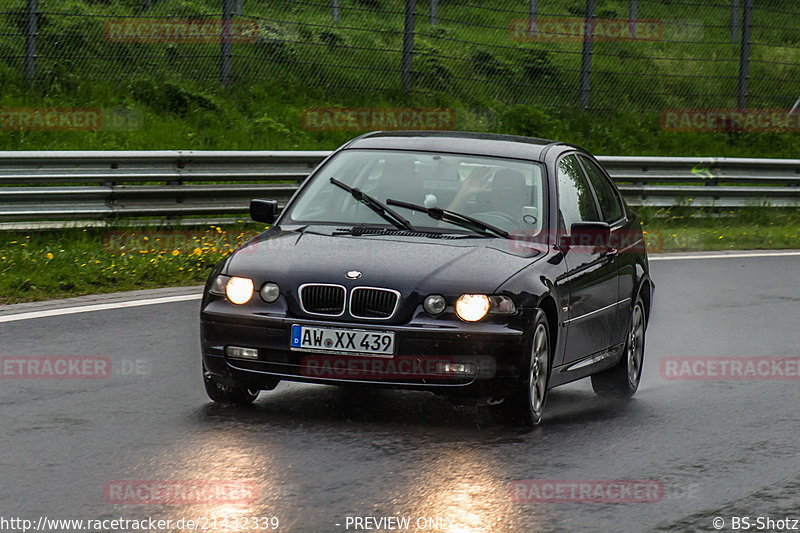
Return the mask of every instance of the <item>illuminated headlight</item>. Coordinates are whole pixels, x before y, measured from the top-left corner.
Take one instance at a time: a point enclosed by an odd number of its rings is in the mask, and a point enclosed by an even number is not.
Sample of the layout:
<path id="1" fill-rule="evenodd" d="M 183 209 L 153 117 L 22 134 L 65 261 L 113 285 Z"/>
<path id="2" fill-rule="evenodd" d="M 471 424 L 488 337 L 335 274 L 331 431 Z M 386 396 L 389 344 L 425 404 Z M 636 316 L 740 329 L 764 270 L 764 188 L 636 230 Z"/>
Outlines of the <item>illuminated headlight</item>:
<path id="1" fill-rule="evenodd" d="M 490 306 L 490 301 L 488 296 L 481 294 L 462 294 L 456 302 L 456 313 L 458 317 L 465 321 L 472 322 L 480 320 L 488 313 Z"/>
<path id="2" fill-rule="evenodd" d="M 489 313 L 494 314 L 511 315 L 516 313 L 516 308 L 512 299 L 509 296 L 495 295 L 489 297 L 490 301 L 490 308 Z"/>
<path id="3" fill-rule="evenodd" d="M 252 298 L 254 286 L 252 280 L 248 278 L 238 277 L 233 276 L 229 279 L 225 287 L 225 290 L 228 300 L 235 304 L 240 305 L 247 303 Z"/>
<path id="4" fill-rule="evenodd" d="M 432 315 L 436 315 L 440 314 L 445 310 L 446 306 L 446 301 L 444 297 L 440 295 L 430 295 L 425 298 L 423 303 L 423 307 L 426 312 Z"/>
<path id="5" fill-rule="evenodd" d="M 263 284 L 260 293 L 262 298 L 265 302 L 269 303 L 273 303 L 279 298 L 280 290 L 277 284 L 270 282 Z"/>

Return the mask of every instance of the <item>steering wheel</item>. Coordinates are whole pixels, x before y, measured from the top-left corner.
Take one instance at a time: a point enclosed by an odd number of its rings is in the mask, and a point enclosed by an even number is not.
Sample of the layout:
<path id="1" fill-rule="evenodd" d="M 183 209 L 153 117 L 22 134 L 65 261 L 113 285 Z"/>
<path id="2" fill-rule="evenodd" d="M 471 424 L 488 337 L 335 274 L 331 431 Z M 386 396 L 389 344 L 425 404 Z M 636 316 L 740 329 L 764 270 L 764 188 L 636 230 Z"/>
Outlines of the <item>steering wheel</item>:
<path id="1" fill-rule="evenodd" d="M 520 223 L 510 215 L 506 213 L 498 211 L 489 211 L 487 212 L 483 212 L 472 214 L 471 217 L 504 230 L 509 231 L 520 229 Z"/>

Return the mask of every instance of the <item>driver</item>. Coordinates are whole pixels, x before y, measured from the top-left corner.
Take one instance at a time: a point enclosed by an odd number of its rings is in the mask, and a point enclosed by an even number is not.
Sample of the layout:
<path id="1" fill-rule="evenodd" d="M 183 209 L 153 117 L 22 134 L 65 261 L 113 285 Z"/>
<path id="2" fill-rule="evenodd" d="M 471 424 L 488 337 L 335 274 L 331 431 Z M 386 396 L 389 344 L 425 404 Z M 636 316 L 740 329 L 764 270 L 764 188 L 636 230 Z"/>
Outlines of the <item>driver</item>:
<path id="1" fill-rule="evenodd" d="M 489 211 L 504 213 L 518 221 L 522 219 L 524 206 L 529 202 L 530 194 L 530 189 L 526 184 L 525 177 L 520 171 L 507 168 L 497 170 L 490 181 L 492 175 L 490 167 L 483 166 L 475 168 L 466 179 L 453 201 L 448 208 L 449 210 L 462 213 L 469 199 L 477 193 L 490 192 L 490 204 L 484 212 Z"/>

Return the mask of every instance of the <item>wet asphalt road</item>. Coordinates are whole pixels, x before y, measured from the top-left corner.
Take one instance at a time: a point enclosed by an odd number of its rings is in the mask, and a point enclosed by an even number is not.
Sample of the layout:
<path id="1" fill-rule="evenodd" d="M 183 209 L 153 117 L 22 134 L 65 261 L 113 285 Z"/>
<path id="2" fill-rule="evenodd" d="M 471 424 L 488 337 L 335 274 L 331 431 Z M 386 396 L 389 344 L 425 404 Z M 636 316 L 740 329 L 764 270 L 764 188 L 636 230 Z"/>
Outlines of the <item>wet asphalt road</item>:
<path id="1" fill-rule="evenodd" d="M 198 300 L 0 323 L 0 356 L 61 355 L 109 356 L 114 371 L 108 379 L 80 380 L 0 379 L 0 518 L 56 519 L 279 517 L 279 532 L 364 531 L 347 525 L 347 517 L 392 516 L 439 518 L 445 526 L 427 530 L 456 532 L 619 531 L 713 531 L 712 518 L 723 517 L 728 532 L 732 515 L 800 518 L 800 391 L 797 380 L 704 381 L 662 379 L 658 362 L 665 357 L 800 356 L 800 256 L 652 261 L 651 268 L 657 287 L 647 340 L 643 381 L 635 399 L 624 404 L 597 399 L 587 380 L 551 391 L 543 425 L 529 432 L 500 425 L 481 408 L 457 408 L 427 393 L 357 390 L 283 383 L 274 391 L 263 393 L 252 410 L 210 404 L 204 393 L 199 372 Z M 509 482 L 521 479 L 652 479 L 663 485 L 663 499 L 647 503 L 572 503 L 512 502 L 508 494 Z M 107 503 L 103 490 L 109 482 L 120 480 L 249 480 L 257 485 L 258 497 L 245 505 L 217 503 L 144 505 Z"/>

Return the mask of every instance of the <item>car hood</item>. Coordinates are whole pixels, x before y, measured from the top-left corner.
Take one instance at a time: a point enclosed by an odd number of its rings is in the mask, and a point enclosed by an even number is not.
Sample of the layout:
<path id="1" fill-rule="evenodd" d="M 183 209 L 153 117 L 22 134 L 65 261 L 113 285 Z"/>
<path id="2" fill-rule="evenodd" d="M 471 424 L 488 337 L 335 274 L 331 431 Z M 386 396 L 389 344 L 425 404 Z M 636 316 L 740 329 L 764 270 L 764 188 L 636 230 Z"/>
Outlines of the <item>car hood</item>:
<path id="1" fill-rule="evenodd" d="M 309 282 L 319 282 L 393 288 L 406 291 L 453 293 L 471 291 L 478 293 L 492 293 L 507 279 L 541 257 L 542 253 L 530 248 L 516 248 L 514 240 L 479 238 L 437 239 L 421 236 L 331 235 L 330 228 L 318 232 L 303 228 L 293 230 L 273 228 L 248 242 L 229 258 L 225 268 L 225 274 L 251 277 L 259 282 L 272 281 L 284 286 L 294 286 Z M 362 276 L 354 282 L 344 275 L 350 271 L 358 271 Z"/>

